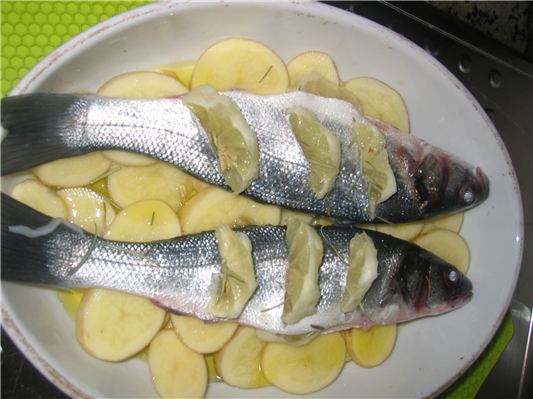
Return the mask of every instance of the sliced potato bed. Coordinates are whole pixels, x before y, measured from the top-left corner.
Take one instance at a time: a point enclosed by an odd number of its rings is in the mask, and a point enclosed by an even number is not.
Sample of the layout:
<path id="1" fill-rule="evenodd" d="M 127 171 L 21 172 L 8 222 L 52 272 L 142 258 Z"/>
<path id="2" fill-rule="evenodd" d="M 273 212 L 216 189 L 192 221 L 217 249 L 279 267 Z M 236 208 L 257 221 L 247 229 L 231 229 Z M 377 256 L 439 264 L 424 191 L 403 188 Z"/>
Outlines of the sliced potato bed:
<path id="1" fill-rule="evenodd" d="M 19 201 L 44 214 L 54 218 L 67 218 L 67 207 L 60 197 L 49 187 L 37 180 L 33 179 L 28 179 L 11 188 L 9 195 Z"/>
<path id="2" fill-rule="evenodd" d="M 231 322 L 212 324 L 207 324 L 200 320 L 194 317 L 186 316 L 171 315 L 172 324 L 176 333 L 183 343 L 193 350 L 199 353 L 206 354 L 213 353 L 221 349 L 234 334 L 239 324 Z"/>
<path id="3" fill-rule="evenodd" d="M 190 89 L 206 84 L 212 85 L 216 90 L 225 91 L 237 88 L 244 89 L 257 94 L 268 94 L 283 93 L 289 85 L 289 78 L 285 64 L 277 54 L 265 45 L 254 40 L 237 38 L 230 38 L 220 41 L 211 46 L 201 55 L 196 64 L 190 82 Z"/>
<path id="4" fill-rule="evenodd" d="M 45 184 L 52 187 L 79 187 L 87 185 L 94 181 L 107 172 L 111 163 L 101 152 L 95 152 L 86 155 L 75 157 L 56 160 L 34 168 L 33 172 L 38 179 Z"/>
<path id="5" fill-rule="evenodd" d="M 362 367 L 369 368 L 377 366 L 385 361 L 390 355 L 395 345 L 397 333 L 397 327 L 395 323 L 390 325 L 377 325 L 370 328 L 366 331 L 362 329 L 355 329 L 347 330 L 344 335 L 347 351 L 353 361 Z"/>
<path id="6" fill-rule="evenodd" d="M 165 329 L 159 332 L 150 345 L 148 357 L 148 362 L 154 386 L 161 398 L 200 398 L 204 397 L 207 389 L 208 381 L 208 372 L 206 362 L 203 355 L 195 352 L 185 345 L 180 340 L 172 330 Z"/>
<path id="7" fill-rule="evenodd" d="M 111 203 L 101 195 L 90 189 L 82 187 L 76 188 L 64 188 L 57 191 L 57 195 L 63 200 L 67 208 L 67 219 L 83 228 L 91 233 L 95 233 L 95 225 L 98 236 L 102 236 L 106 230 L 108 225 L 115 219 L 115 212 Z"/>
<path id="8" fill-rule="evenodd" d="M 346 354 L 346 346 L 341 333 L 337 332 L 325 335 L 319 335 L 308 344 L 301 346 L 294 346 L 277 343 L 268 343 L 264 350 L 261 362 L 262 371 L 269 382 L 281 389 L 292 394 L 308 394 L 322 389 L 331 384 L 337 377 L 344 366 Z"/>
<path id="9" fill-rule="evenodd" d="M 137 201 L 148 199 L 158 199 L 168 203 L 175 212 L 194 194 L 191 177 L 174 166 L 163 162 L 159 161 L 151 165 L 146 166 L 122 167 L 117 171 L 111 174 L 107 178 L 107 185 L 110 196 L 114 203 L 121 207 L 125 207 Z M 110 169 L 115 170 L 114 165 Z"/>
<path id="10" fill-rule="evenodd" d="M 114 77 L 101 86 L 95 94 L 108 97 L 139 98 L 150 99 L 170 97 L 184 94 L 188 92 L 188 88 L 177 79 L 165 74 L 147 71 L 140 72 L 130 72 Z"/>
<path id="11" fill-rule="evenodd" d="M 141 200 L 130 205 L 121 210 L 116 216 L 113 222 L 107 230 L 105 237 L 111 240 L 133 242 L 145 242 L 161 240 L 176 237 L 181 235 L 181 225 L 177 215 L 171 207 L 165 201 L 153 200 Z"/>
<path id="12" fill-rule="evenodd" d="M 76 328 L 76 334 L 78 341 L 86 352 L 100 359 L 110 361 L 120 361 L 135 355 L 150 343 L 162 326 L 166 316 L 164 310 L 154 305 L 147 299 L 120 292 L 102 289 L 87 289 L 84 294 L 79 307 Z"/>
<path id="13" fill-rule="evenodd" d="M 403 99 L 399 93 L 387 84 L 379 80 L 368 77 L 355 78 L 343 83 L 342 86 L 356 95 L 362 101 L 362 110 L 363 114 L 380 120 L 394 126 L 403 131 L 408 132 L 410 128 L 407 108 Z"/>
<path id="14" fill-rule="evenodd" d="M 254 328 L 241 326 L 237 330 L 235 334 L 227 344 L 213 356 L 216 368 L 222 379 L 229 385 L 241 388 L 256 388 L 271 385 L 265 377 L 261 369 L 261 363 L 262 353 L 267 344 L 257 339 Z"/>
<path id="15" fill-rule="evenodd" d="M 287 68 L 289 75 L 291 85 L 298 81 L 298 80 L 314 71 L 318 72 L 326 79 L 338 86 L 340 83 L 339 75 L 334 61 L 329 55 L 323 52 L 315 51 L 309 51 L 300 54 L 294 58 L 287 64 Z"/>

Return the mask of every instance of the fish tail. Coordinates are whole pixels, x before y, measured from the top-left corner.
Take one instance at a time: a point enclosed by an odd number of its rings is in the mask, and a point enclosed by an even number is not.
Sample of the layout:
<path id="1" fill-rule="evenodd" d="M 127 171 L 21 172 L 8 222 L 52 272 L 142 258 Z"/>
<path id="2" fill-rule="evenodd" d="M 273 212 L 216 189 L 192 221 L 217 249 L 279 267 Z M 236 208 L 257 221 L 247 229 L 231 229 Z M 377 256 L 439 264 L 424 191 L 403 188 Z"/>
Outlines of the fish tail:
<path id="1" fill-rule="evenodd" d="M 2 193 L 1 200 L 1 253 L 2 257 L 1 276 L 2 281 L 6 281 L 39 284 L 60 287 L 64 287 L 65 283 L 62 279 L 53 274 L 53 269 L 49 267 L 53 255 L 46 250 L 50 235 L 29 238 L 25 235 L 13 232 L 9 227 L 18 226 L 26 226 L 32 229 L 44 226 L 53 219 L 29 207 Z"/>
<path id="2" fill-rule="evenodd" d="M 68 145 L 65 138 L 71 136 L 74 129 L 79 129 L 86 113 L 86 101 L 83 94 L 69 94 L 34 93 L 24 95 L 14 96 L 3 98 L 1 104 L 1 125 L 8 133 L 2 142 L 1 171 L 3 175 L 20 172 L 56 159 L 81 155 L 81 150 Z"/>

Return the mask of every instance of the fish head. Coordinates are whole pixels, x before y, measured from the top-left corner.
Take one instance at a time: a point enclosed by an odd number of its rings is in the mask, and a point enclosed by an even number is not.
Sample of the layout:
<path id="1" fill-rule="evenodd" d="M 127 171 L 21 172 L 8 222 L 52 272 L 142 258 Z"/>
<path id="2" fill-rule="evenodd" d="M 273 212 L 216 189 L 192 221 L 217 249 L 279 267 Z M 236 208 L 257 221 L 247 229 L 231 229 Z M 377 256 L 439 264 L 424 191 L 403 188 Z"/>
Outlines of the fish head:
<path id="1" fill-rule="evenodd" d="M 397 286 L 400 292 L 406 312 L 413 314 L 417 317 L 444 313 L 460 307 L 468 303 L 472 297 L 472 282 L 455 267 L 427 251 L 421 250 L 408 251 L 397 271 Z"/>
<path id="2" fill-rule="evenodd" d="M 425 214 L 431 217 L 441 214 L 455 212 L 473 207 L 484 201 L 489 195 L 489 181 L 487 177 L 479 167 L 474 167 L 466 162 L 436 147 L 423 143 L 423 151 L 418 152 L 418 159 L 412 164 L 410 173 L 413 178 L 413 185 L 416 196 L 422 210 Z"/>

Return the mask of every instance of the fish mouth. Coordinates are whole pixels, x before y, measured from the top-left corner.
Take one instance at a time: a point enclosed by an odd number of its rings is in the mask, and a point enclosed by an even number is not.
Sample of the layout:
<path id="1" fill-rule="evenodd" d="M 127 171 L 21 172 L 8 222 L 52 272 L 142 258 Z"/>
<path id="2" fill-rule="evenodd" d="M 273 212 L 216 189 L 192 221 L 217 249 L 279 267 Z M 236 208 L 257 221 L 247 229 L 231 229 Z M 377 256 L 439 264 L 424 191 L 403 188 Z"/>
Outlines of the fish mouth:
<path id="1" fill-rule="evenodd" d="M 453 299 L 450 303 L 452 309 L 460 308 L 470 302 L 473 296 L 473 292 L 469 290 L 469 292 L 465 294 Z"/>
<path id="2" fill-rule="evenodd" d="M 489 185 L 490 185 L 488 177 L 484 173 L 480 167 L 476 167 L 473 172 L 474 178 L 474 188 L 477 194 L 478 192 L 477 199 L 479 201 L 483 201 L 488 197 L 489 193 Z"/>

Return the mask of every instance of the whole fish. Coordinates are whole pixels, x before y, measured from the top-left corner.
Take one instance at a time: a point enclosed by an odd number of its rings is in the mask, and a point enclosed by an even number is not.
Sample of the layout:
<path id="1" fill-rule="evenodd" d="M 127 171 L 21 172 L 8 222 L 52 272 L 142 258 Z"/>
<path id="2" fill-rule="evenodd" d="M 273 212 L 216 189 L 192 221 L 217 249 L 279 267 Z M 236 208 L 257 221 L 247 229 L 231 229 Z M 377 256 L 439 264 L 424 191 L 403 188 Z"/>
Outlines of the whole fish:
<path id="1" fill-rule="evenodd" d="M 55 225 L 48 225 L 52 219 L 2 194 L 2 280 L 43 285 L 66 289 L 97 287 L 118 290 L 149 298 L 156 304 L 174 313 L 192 315 L 208 322 L 222 322 L 228 320 L 214 316 L 209 312 L 210 286 L 214 276 L 221 272 L 221 257 L 214 231 L 179 237 L 166 241 L 147 243 L 111 242 L 88 233 L 69 223 L 54 219 Z M 341 311 L 342 296 L 346 287 L 347 266 L 343 259 L 348 259 L 350 239 L 363 230 L 347 225 L 315 226 L 324 244 L 323 262 L 320 267 L 318 283 L 321 295 L 314 315 L 305 317 L 295 324 L 287 325 L 282 322 L 286 275 L 289 262 L 289 253 L 285 241 L 286 228 L 281 226 L 246 227 L 238 230 L 246 234 L 251 241 L 254 266 L 258 287 L 246 304 L 236 322 L 276 334 L 295 335 L 339 330 L 355 327 L 368 328 L 375 324 L 397 323 L 449 311 L 468 303 L 472 296 L 472 284 L 462 273 L 439 258 L 415 245 L 378 232 L 366 231 L 377 249 L 378 275 L 364 297 L 360 310 L 345 313 Z M 44 231 L 32 238 L 14 231 L 14 226 L 24 226 L 34 229 L 46 226 Z"/>
<path id="2" fill-rule="evenodd" d="M 487 199 L 489 183 L 483 172 L 456 157 L 409 134 L 377 121 L 369 120 L 382 130 L 391 167 L 396 179 L 397 191 L 392 197 L 377 206 L 374 220 L 368 213 L 368 183 L 361 171 L 358 153 L 351 146 L 354 134 L 354 123 L 370 123 L 351 103 L 333 98 L 326 98 L 299 91 L 277 95 L 261 96 L 240 90 L 223 93 L 236 103 L 250 127 L 257 135 L 259 150 L 259 176 L 242 194 L 257 201 L 333 219 L 360 223 L 379 222 L 400 223 L 426 219 L 472 207 Z M 175 165 L 193 176 L 211 184 L 228 189 L 220 170 L 217 156 L 212 148 L 207 134 L 199 121 L 182 102 L 181 98 L 149 100 L 109 98 L 86 94 L 42 94 L 37 93 L 3 98 L 2 103 L 2 125 L 9 133 L 2 143 L 2 174 L 12 174 L 57 159 L 85 154 L 94 151 L 118 149 L 144 154 Z M 340 140 L 342 157 L 339 173 L 332 189 L 324 199 L 319 200 L 307 182 L 311 167 L 294 135 L 286 110 L 296 106 L 302 106 L 312 111 L 321 123 L 334 132 Z"/>

